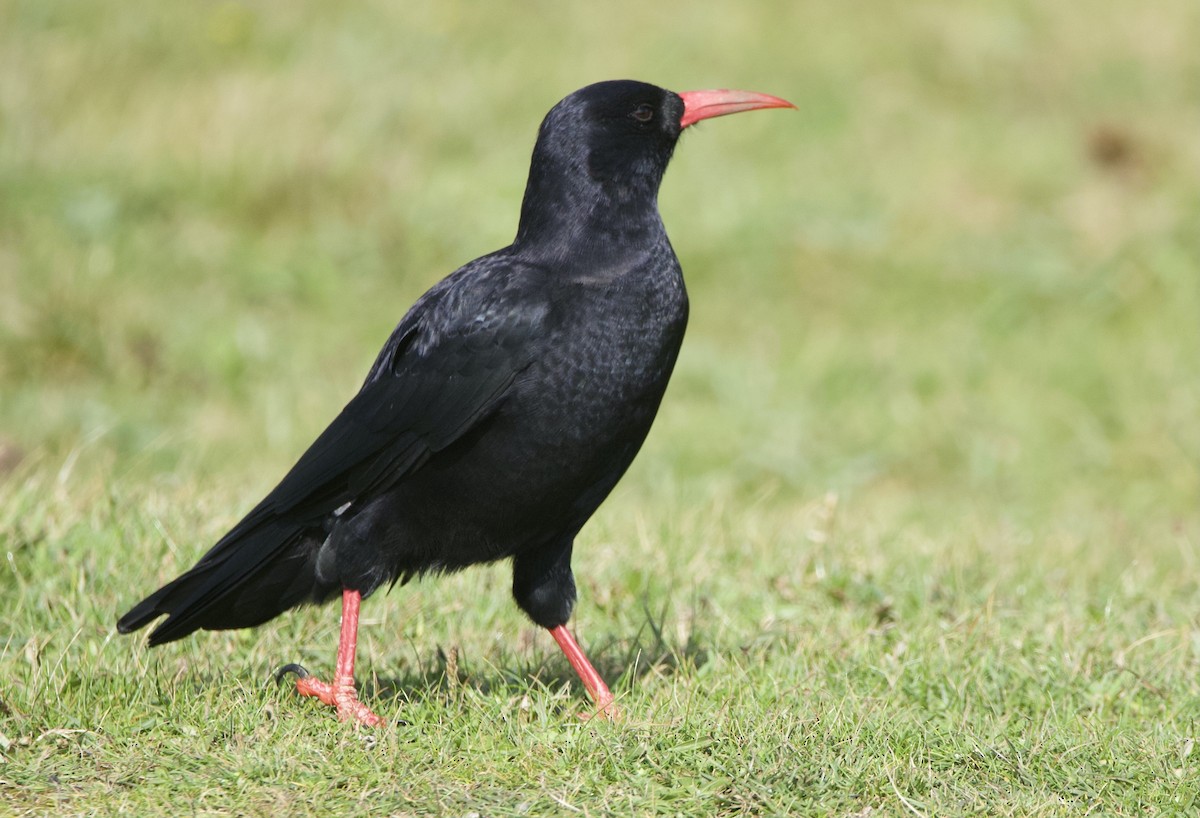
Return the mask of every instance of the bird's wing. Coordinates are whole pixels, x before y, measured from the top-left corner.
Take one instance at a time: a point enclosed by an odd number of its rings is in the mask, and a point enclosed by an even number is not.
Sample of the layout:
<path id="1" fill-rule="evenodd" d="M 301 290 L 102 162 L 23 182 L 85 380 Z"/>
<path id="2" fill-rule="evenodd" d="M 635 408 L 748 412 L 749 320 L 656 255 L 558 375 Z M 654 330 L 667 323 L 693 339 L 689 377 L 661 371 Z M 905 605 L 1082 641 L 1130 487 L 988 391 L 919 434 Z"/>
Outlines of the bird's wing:
<path id="1" fill-rule="evenodd" d="M 434 287 L 419 300 L 395 329 L 359 392 L 297 462 L 276 488 L 205 554 L 193 568 L 139 603 L 117 622 L 121 632 L 134 631 L 165 612 L 171 616 L 151 636 L 151 645 L 177 639 L 200 627 L 242 627 L 260 623 L 311 595 L 311 581 L 293 576 L 304 563 L 293 562 L 289 573 L 279 566 L 290 550 L 311 537 L 337 509 L 401 481 L 433 454 L 446 447 L 489 416 L 503 401 L 508 389 L 531 360 L 531 341 L 543 332 L 551 313 L 541 274 L 491 256 L 474 262 Z M 259 574 L 272 571 L 273 598 L 264 602 Z"/>
<path id="2" fill-rule="evenodd" d="M 425 295 L 394 330 L 359 392 L 302 456 L 281 482 L 245 520 L 268 515 L 299 519 L 322 517 L 343 505 L 402 480 L 432 454 L 448 446 L 492 412 L 530 359 L 530 342 L 544 327 L 550 307 L 529 271 L 501 270 L 502 275 L 454 275 Z"/>

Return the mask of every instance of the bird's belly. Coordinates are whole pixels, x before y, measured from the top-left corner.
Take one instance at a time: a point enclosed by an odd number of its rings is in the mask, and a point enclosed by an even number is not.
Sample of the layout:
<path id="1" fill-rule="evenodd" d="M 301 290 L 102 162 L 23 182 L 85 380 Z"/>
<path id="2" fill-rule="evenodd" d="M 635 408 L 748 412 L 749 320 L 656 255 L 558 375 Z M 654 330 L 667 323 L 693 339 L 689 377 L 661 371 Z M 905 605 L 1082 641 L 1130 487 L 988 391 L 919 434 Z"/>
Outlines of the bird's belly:
<path id="1" fill-rule="evenodd" d="M 454 570 L 476 563 L 499 559 L 574 536 L 619 480 L 644 442 L 662 397 L 679 346 L 676 341 L 670 348 L 643 352 L 640 361 L 629 355 L 591 360 L 577 356 L 551 357 L 530 368 L 492 418 L 434 457 L 386 496 L 387 507 L 377 509 L 396 558 L 396 576 L 430 570 Z"/>

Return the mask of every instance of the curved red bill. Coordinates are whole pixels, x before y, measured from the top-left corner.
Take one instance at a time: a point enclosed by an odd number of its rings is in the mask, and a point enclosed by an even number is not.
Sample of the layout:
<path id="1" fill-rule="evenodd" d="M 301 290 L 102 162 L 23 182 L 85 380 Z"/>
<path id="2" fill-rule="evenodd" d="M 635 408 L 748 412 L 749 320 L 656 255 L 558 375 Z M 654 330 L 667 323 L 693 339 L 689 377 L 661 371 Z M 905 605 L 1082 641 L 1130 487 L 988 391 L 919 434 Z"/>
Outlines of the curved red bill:
<path id="1" fill-rule="evenodd" d="M 781 98 L 761 93 L 737 90 L 715 89 L 683 92 L 679 94 L 686 106 L 681 120 L 681 127 L 685 128 L 701 120 L 746 111 L 765 108 L 796 108 L 795 105 Z"/>

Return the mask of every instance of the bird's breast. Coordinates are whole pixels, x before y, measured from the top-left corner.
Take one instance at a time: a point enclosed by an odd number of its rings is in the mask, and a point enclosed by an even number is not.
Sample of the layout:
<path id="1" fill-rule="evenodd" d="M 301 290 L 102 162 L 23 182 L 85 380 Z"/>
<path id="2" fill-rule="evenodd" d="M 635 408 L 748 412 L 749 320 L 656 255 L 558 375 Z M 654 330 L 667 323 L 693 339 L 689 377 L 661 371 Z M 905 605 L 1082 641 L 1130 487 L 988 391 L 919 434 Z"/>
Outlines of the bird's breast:
<path id="1" fill-rule="evenodd" d="M 546 333 L 537 338 L 529 361 L 493 415 L 398 486 L 391 500 L 398 532 L 393 539 L 430 543 L 439 566 L 452 567 L 504 557 L 574 535 L 606 497 L 639 451 L 657 411 L 680 348 L 687 317 L 687 300 L 677 266 L 665 270 L 664 280 L 638 288 L 581 286 L 580 290 L 556 301 Z"/>
<path id="2" fill-rule="evenodd" d="M 619 477 L 645 438 L 661 401 L 680 349 L 687 318 L 687 297 L 676 265 L 658 279 L 638 283 L 642 286 L 600 287 L 584 283 L 578 296 L 564 305 L 548 342 L 517 383 L 507 409 L 515 426 L 523 427 L 529 436 L 528 445 L 562 474 L 571 474 L 584 483 L 615 471 Z"/>

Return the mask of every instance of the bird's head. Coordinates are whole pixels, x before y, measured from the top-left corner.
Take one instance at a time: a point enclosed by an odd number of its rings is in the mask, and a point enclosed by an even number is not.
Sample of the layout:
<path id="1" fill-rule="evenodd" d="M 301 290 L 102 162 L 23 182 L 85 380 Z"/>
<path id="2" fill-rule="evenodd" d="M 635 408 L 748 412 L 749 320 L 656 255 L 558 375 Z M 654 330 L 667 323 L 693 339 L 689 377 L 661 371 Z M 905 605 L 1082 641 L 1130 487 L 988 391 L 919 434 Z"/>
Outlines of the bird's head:
<path id="1" fill-rule="evenodd" d="M 626 79 L 591 84 L 569 95 L 553 107 L 542 122 L 533 154 L 522 216 L 522 229 L 555 220 L 552 214 L 582 214 L 604 204 L 617 204 L 634 216 L 638 204 L 655 207 L 658 188 L 679 136 L 685 128 L 703 119 L 760 108 L 795 107 L 779 97 L 745 91 L 711 90 L 676 93 L 650 84 Z"/>

